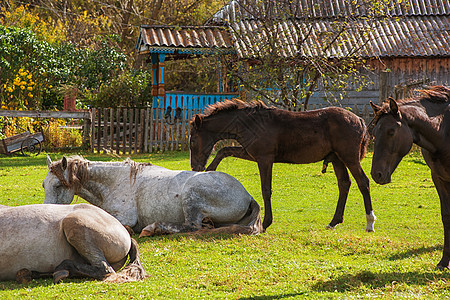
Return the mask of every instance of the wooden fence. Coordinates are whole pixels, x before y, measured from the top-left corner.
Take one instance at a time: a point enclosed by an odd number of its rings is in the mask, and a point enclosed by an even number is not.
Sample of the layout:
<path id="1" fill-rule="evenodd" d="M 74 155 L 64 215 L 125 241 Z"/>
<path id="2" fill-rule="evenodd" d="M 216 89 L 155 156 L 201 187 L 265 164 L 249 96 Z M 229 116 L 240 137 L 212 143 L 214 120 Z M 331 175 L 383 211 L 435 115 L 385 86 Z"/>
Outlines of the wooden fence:
<path id="1" fill-rule="evenodd" d="M 182 109 L 178 113 L 174 111 L 168 112 L 161 108 L 115 108 L 113 109 L 92 109 L 91 132 L 91 150 L 99 152 L 128 153 L 150 153 L 156 151 L 181 150 L 179 151 L 188 150 L 190 129 L 189 122 L 193 115 L 200 112 L 199 110 Z"/>
<path id="2" fill-rule="evenodd" d="M 157 151 L 185 151 L 189 149 L 190 121 L 194 115 L 202 112 L 197 109 L 186 109 L 168 112 L 161 108 L 117 108 L 111 109 L 92 109 L 91 118 L 90 144 L 92 151 L 107 153 L 118 153 L 126 154 L 149 153 Z M 353 112 L 364 118 L 367 125 L 372 117 L 372 110 L 368 105 L 352 107 Z M 310 109 L 319 109 L 327 105 L 311 105 Z"/>

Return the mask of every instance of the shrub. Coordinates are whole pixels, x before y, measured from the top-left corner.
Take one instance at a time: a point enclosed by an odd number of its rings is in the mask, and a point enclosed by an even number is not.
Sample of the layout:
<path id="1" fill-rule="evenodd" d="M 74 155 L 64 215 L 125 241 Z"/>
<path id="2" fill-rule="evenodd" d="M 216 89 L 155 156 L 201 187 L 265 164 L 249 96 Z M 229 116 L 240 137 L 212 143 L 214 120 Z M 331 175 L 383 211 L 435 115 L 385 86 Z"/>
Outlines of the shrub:
<path id="1" fill-rule="evenodd" d="M 111 82 L 107 84 L 105 83 L 101 85 L 98 92 L 89 94 L 87 103 L 94 107 L 106 107 L 129 106 L 144 106 L 151 101 L 151 95 L 150 74 L 146 72 L 135 72 L 129 71 L 122 74 L 111 80 Z"/>
<path id="2" fill-rule="evenodd" d="M 68 123 L 61 120 L 52 119 L 48 123 L 43 129 L 46 145 L 47 149 L 52 150 L 50 149 L 54 148 L 81 147 L 83 142 L 81 133 L 78 129 L 66 128 L 60 127 Z"/>

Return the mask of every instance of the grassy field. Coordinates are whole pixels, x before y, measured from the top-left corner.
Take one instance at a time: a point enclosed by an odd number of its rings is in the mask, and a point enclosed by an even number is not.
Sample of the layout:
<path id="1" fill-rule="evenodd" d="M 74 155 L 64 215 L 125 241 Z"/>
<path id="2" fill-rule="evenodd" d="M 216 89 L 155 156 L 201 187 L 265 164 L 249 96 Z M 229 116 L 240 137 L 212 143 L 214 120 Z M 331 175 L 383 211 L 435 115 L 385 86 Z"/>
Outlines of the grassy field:
<path id="1" fill-rule="evenodd" d="M 0 282 L 0 299 L 142 299 L 224 299 L 333 298 L 339 299 L 364 298 L 410 298 L 437 299 L 450 298 L 450 273 L 433 270 L 441 257 L 443 242 L 443 232 L 440 216 L 439 200 L 430 177 L 429 171 L 420 155 L 410 154 L 403 160 L 389 185 L 378 186 L 371 180 L 371 187 L 374 211 L 378 219 L 375 225 L 376 233 L 366 233 L 363 201 L 356 184 L 352 185 L 343 223 L 334 230 L 325 230 L 334 213 L 338 192 L 331 163 L 327 174 L 321 174 L 321 164 L 299 165 L 278 164 L 274 166 L 273 197 L 274 222 L 267 232 L 258 236 L 214 236 L 200 237 L 170 236 L 138 239 L 142 260 L 150 278 L 142 282 L 119 284 L 110 284 L 94 281 L 71 280 L 54 286 L 50 280 L 36 280 L 27 285 L 19 285 L 13 282 Z M 44 154 L 34 158 L 14 157 L 0 157 L 0 205 L 22 205 L 43 202 L 44 192 L 41 184 L 47 172 Z M 256 164 L 228 157 L 217 170 L 229 173 L 239 179 L 256 200 L 262 205 L 259 178 Z M 172 169 L 189 169 L 189 153 L 167 153 L 134 156 L 135 161 L 150 162 Z M 103 155 L 85 154 L 86 158 L 93 160 L 123 160 Z M 366 173 L 370 174 L 371 156 L 370 152 L 362 164 Z M 50 154 L 53 160 L 61 158 L 62 154 Z"/>

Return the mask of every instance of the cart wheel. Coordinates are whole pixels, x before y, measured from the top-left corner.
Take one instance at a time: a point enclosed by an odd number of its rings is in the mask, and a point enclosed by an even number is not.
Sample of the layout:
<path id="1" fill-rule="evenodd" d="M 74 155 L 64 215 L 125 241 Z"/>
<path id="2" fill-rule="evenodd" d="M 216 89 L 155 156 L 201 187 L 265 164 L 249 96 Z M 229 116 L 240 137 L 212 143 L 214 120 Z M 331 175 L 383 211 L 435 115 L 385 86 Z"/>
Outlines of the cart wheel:
<path id="1" fill-rule="evenodd" d="M 21 153 L 26 156 L 28 156 L 37 155 L 41 153 L 42 147 L 41 143 L 38 139 L 31 137 L 24 140 L 21 145 Z"/>

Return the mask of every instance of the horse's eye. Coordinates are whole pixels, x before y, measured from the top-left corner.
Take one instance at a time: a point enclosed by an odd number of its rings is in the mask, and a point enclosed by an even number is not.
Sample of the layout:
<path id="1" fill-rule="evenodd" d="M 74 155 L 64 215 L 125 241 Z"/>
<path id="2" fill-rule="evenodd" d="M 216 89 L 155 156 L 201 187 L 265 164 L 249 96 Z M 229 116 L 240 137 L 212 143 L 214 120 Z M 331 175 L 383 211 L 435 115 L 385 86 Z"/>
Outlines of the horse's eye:
<path id="1" fill-rule="evenodd" d="M 389 136 L 393 136 L 395 134 L 395 130 L 393 129 L 389 129 L 387 132 L 387 133 Z"/>

